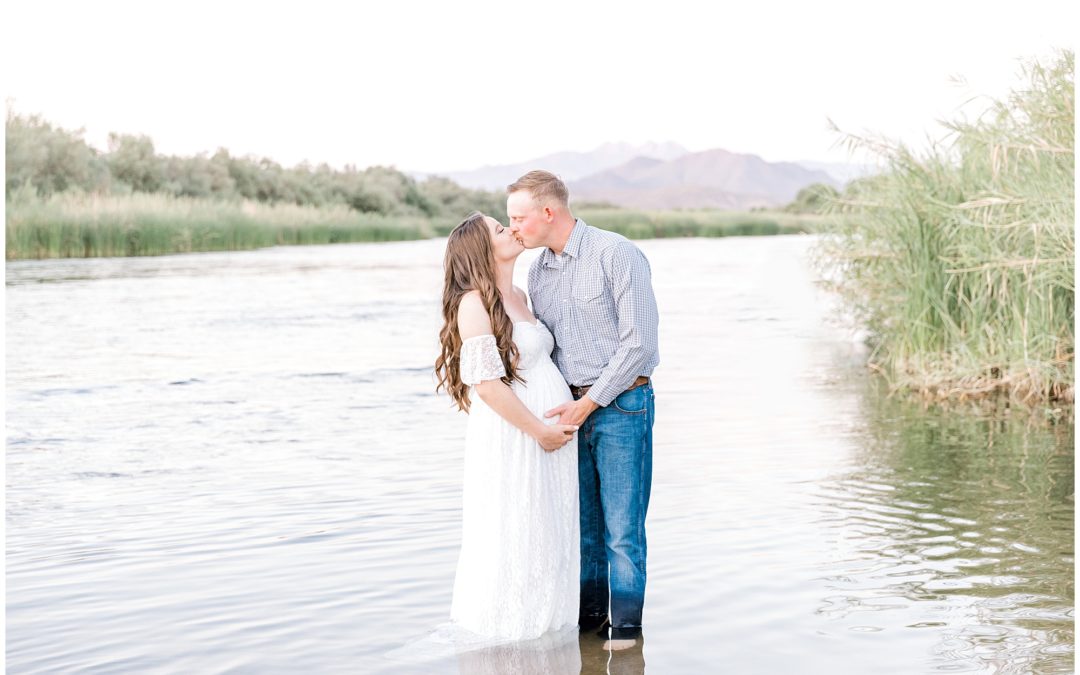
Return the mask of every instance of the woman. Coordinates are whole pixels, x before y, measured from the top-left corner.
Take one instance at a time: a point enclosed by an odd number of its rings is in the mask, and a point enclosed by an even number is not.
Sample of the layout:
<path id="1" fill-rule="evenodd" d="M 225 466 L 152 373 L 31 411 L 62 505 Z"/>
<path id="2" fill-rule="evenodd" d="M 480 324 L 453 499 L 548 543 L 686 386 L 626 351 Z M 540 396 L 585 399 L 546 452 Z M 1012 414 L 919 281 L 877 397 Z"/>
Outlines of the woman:
<path id="1" fill-rule="evenodd" d="M 544 412 L 572 398 L 567 384 L 550 357 L 555 342 L 550 332 L 530 311 L 525 293 L 512 284 L 515 261 L 524 249 L 521 243 L 494 219 L 474 211 L 451 232 L 447 241 L 443 298 L 444 325 L 440 333 L 441 354 L 435 363 L 439 389 L 445 388 L 460 409 L 469 413 L 466 434 L 462 545 L 454 587 L 451 616 L 452 624 L 480 637 L 516 640 L 532 639 L 553 630 L 576 626 L 579 600 L 579 549 L 578 482 L 576 427 L 544 419 Z"/>

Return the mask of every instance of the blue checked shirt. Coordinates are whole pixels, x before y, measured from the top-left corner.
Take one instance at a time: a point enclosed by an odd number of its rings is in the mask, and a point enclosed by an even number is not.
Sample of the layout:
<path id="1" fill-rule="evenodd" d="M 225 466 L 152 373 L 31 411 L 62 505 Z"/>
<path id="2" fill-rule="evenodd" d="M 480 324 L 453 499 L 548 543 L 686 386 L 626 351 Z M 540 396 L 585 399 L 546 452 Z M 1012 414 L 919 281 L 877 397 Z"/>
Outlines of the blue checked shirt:
<path id="1" fill-rule="evenodd" d="M 529 292 L 535 313 L 551 330 L 555 338 L 554 361 L 570 385 L 580 386 L 593 385 L 587 394 L 599 406 L 607 406 L 639 376 L 650 376 L 659 362 L 658 343 L 658 314 L 648 261 L 638 248 L 622 235 L 595 228 L 578 218 L 561 256 L 546 248 L 530 267 L 528 279 Z"/>

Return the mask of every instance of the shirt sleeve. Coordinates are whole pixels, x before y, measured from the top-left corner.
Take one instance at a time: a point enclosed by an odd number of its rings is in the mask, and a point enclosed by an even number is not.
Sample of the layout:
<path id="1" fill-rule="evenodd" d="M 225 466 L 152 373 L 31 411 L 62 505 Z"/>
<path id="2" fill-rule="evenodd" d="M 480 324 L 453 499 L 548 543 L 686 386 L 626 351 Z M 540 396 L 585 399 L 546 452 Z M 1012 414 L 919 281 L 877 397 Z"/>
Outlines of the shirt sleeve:
<path id="1" fill-rule="evenodd" d="M 474 385 L 486 380 L 493 380 L 500 379 L 506 376 L 506 370 L 497 347 L 497 343 L 494 335 L 489 334 L 477 336 L 464 340 L 461 347 L 460 364 L 460 376 L 463 383 L 467 385 Z"/>
<path id="2" fill-rule="evenodd" d="M 645 370 L 658 348 L 658 312 L 651 281 L 651 272 L 647 259 L 631 242 L 622 242 L 614 248 L 609 264 L 605 266 L 615 304 L 618 322 L 618 348 L 586 395 L 602 407 L 610 404 L 617 396 L 628 388 L 638 376 L 647 374 Z"/>

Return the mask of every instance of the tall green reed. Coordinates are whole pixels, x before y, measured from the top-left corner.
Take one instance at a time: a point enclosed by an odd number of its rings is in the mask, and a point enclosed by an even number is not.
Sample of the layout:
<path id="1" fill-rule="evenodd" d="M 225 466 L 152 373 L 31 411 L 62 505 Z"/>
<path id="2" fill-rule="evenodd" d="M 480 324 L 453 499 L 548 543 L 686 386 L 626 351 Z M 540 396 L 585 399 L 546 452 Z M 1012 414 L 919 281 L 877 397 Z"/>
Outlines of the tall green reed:
<path id="1" fill-rule="evenodd" d="M 1049 65 L 1033 63 L 1024 67 L 1028 85 L 995 102 L 979 119 L 946 122 L 949 135 L 921 156 L 903 146 L 848 135 L 850 146 L 874 150 L 884 161 L 887 171 L 855 183 L 831 204 L 837 225 L 816 249 L 816 258 L 826 278 L 871 333 L 870 366 L 887 376 L 894 387 L 941 399 L 961 399 L 1002 392 L 1021 402 L 1035 405 L 1074 398 L 1074 55 L 1065 50 Z"/>
<path id="2" fill-rule="evenodd" d="M 6 208 L 6 258 L 32 258 L 153 255 L 184 252 L 252 249 L 272 245 L 389 241 L 430 237 L 434 232 L 430 218 L 359 213 L 342 205 L 317 207 L 240 201 L 224 201 L 141 193 L 119 196 L 66 192 L 40 198 L 29 188 L 13 192 Z"/>
<path id="3" fill-rule="evenodd" d="M 771 211 L 725 211 L 709 209 L 698 209 L 654 211 L 588 206 L 574 209 L 574 214 L 594 226 L 620 233 L 629 238 L 706 237 L 789 234 L 813 232 L 825 219 L 819 216 Z"/>
<path id="4" fill-rule="evenodd" d="M 41 196 L 29 184 L 13 191 L 6 207 L 6 259 L 154 255 L 188 252 L 249 249 L 277 245 L 391 241 L 446 236 L 457 223 L 455 218 L 361 213 L 343 205 L 317 206 L 173 196 L 161 193 L 137 193 L 113 195 L 68 191 Z M 782 234 L 809 231 L 819 222 L 821 217 L 774 212 L 728 212 L 708 210 L 666 211 L 639 211 L 616 208 L 585 208 L 575 212 L 594 225 L 635 238 Z"/>

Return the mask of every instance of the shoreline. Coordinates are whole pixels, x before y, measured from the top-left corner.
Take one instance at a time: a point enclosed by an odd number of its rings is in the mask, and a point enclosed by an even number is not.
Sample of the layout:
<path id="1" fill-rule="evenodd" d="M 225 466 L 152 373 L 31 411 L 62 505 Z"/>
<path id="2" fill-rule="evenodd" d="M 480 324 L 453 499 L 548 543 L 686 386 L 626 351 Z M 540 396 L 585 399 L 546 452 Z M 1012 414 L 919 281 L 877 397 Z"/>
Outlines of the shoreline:
<path id="1" fill-rule="evenodd" d="M 291 204 L 267 204 L 250 201 L 226 201 L 139 193 L 123 196 L 66 193 L 45 198 L 17 196 L 6 207 L 6 261 L 103 257 L 138 257 L 201 252 L 254 250 L 271 246 L 423 240 L 448 235 L 455 222 L 441 218 L 360 213 L 341 205 L 317 207 Z M 657 211 L 584 207 L 577 212 L 587 223 L 637 239 L 680 237 L 762 236 L 813 232 L 824 218 L 773 211 L 748 212 L 707 210 Z"/>

